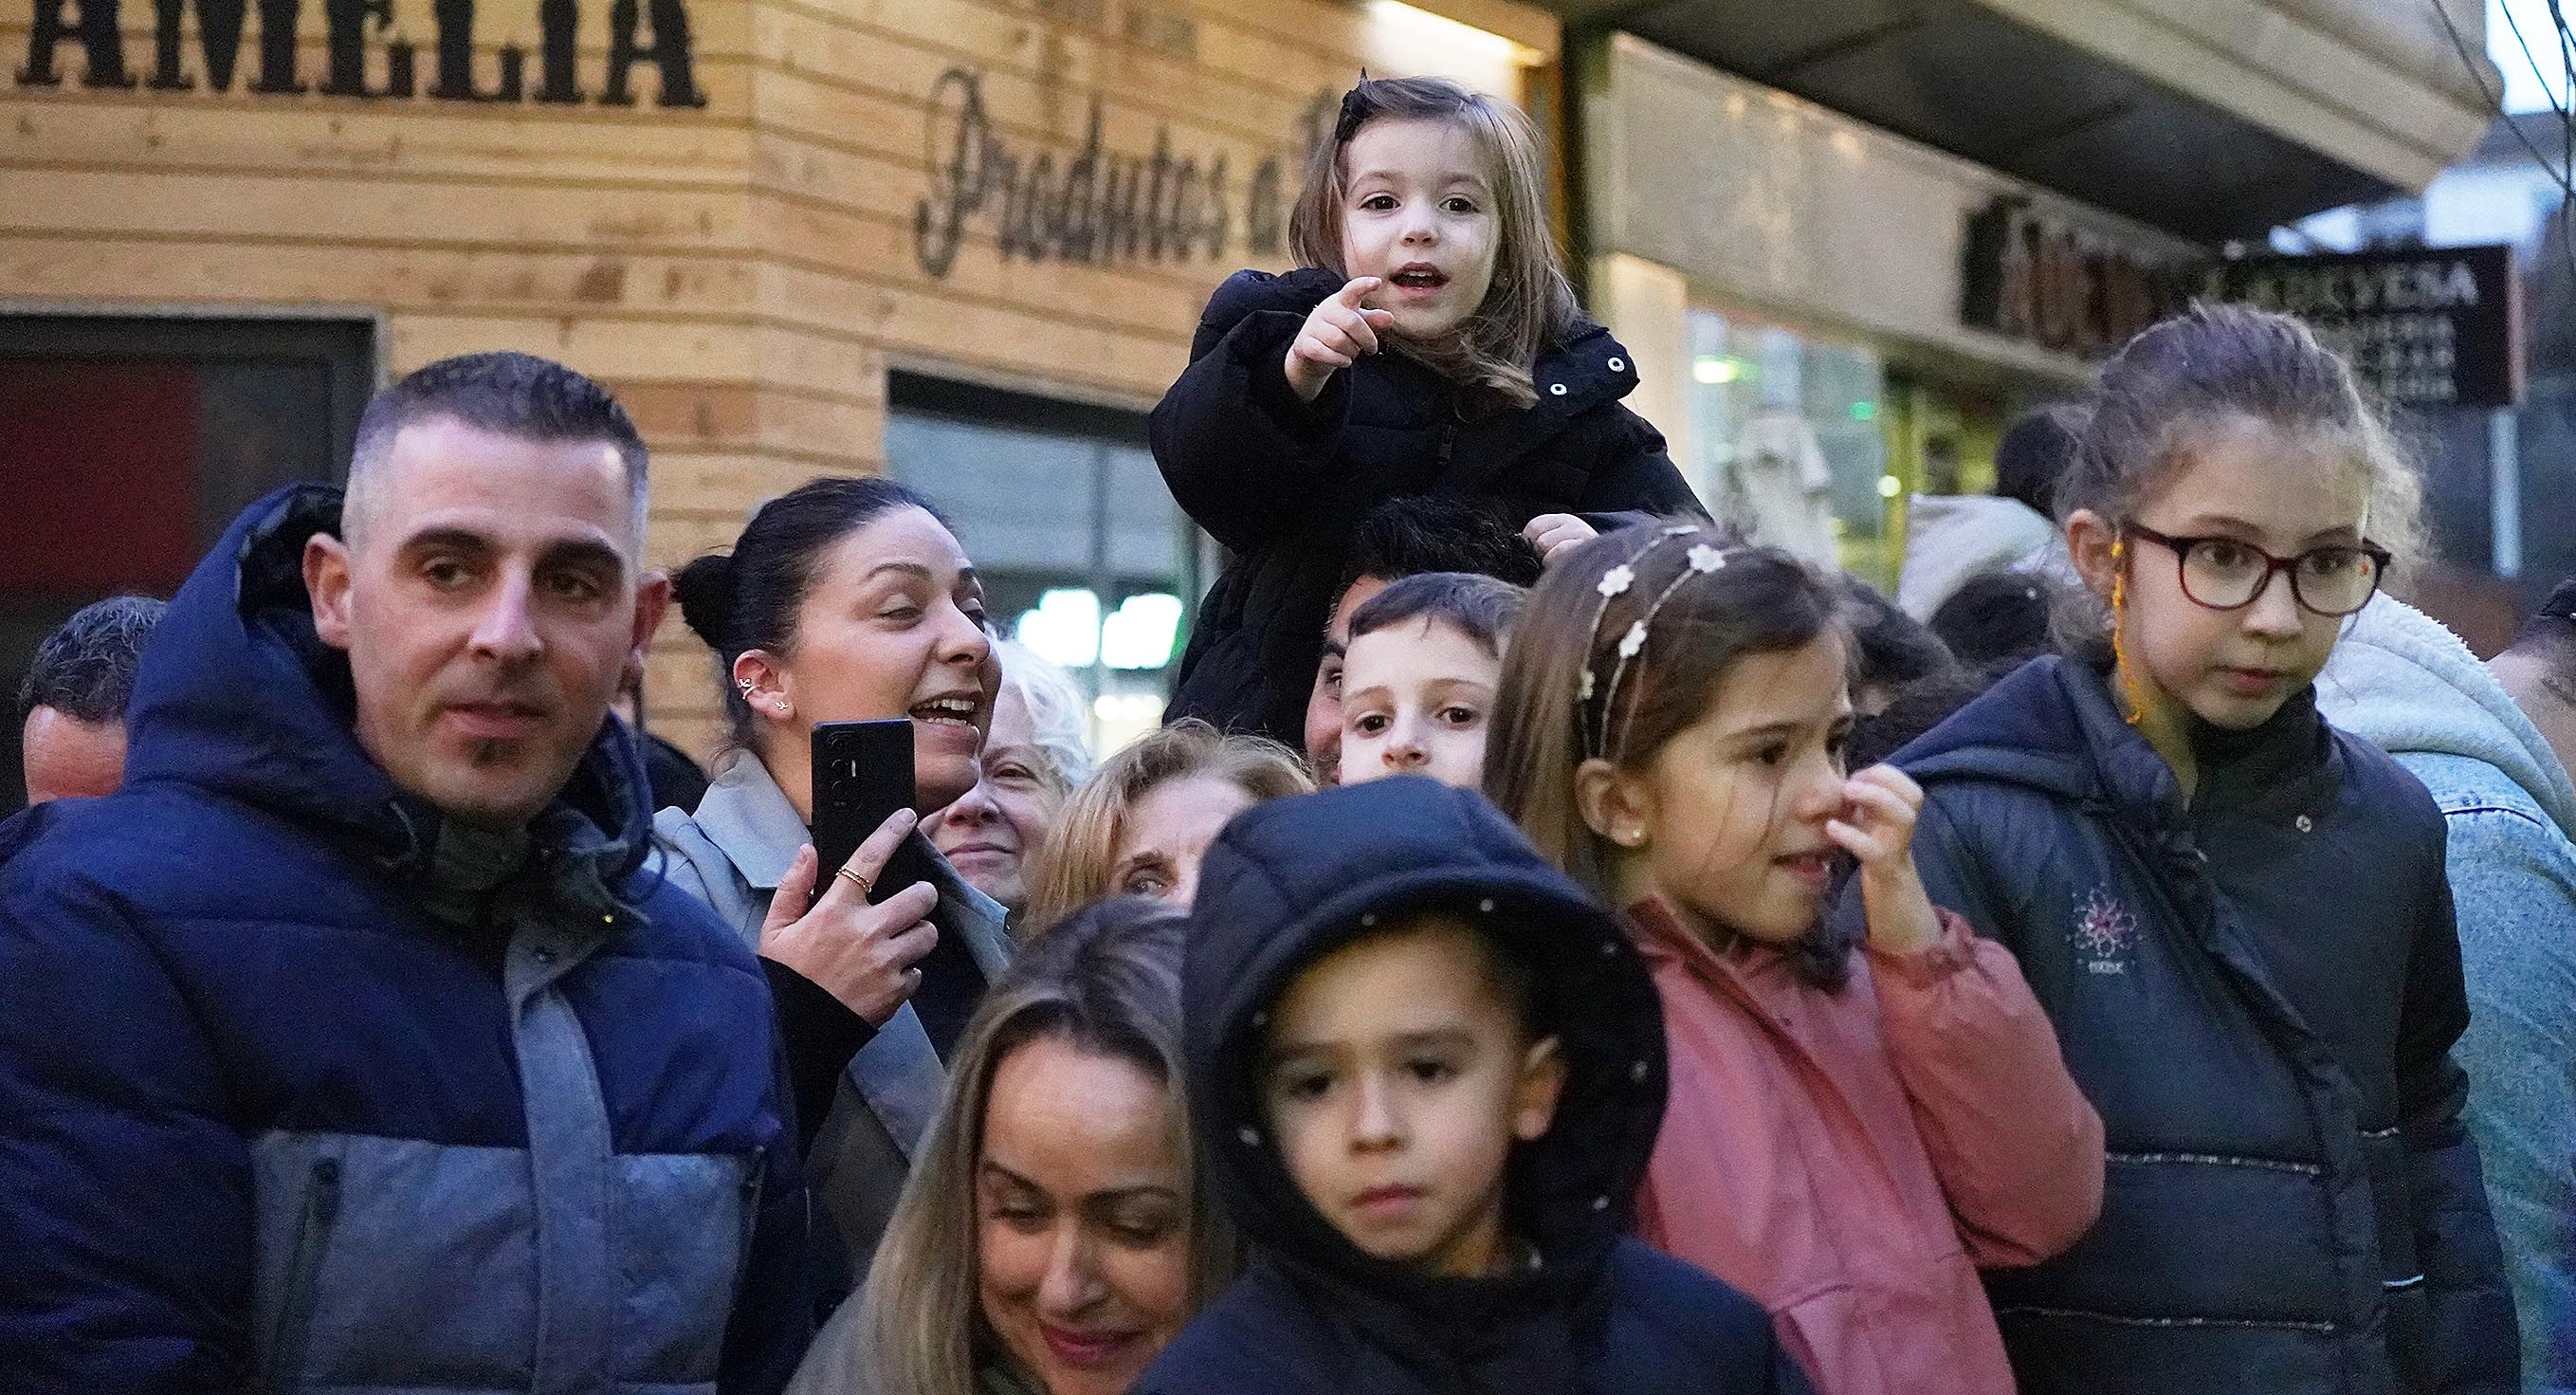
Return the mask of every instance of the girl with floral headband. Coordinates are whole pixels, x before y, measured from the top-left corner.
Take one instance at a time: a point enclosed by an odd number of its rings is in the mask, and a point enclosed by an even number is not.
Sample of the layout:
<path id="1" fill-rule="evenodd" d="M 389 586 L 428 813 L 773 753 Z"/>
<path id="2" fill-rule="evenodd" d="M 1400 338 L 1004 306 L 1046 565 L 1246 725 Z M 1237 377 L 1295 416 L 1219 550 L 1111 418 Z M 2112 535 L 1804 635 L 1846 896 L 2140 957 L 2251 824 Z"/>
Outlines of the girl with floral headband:
<path id="1" fill-rule="evenodd" d="M 1846 774 L 1852 647 L 1837 588 L 1804 562 L 1776 549 L 1739 547 L 1699 524 L 1649 524 L 1583 544 L 1534 591 L 1507 657 L 1487 751 L 1486 790 L 1551 859 L 1610 902 L 1642 949 L 1661 993 L 1670 1058 L 1670 1104 L 1636 1208 L 1642 1238 L 1754 1294 L 1818 1389 L 1840 1395 L 2011 1395 L 2015 1385 L 1977 1271 L 2038 1262 L 2076 1242 L 2099 1211 L 2104 1164 L 2100 1121 L 2070 1079 L 2048 1022 L 2010 955 L 1929 900 L 1909 849 L 1921 791 L 1888 766 Z M 1837 863 L 1848 857 L 1867 912 L 1865 930 L 1830 926 L 1820 916 Z"/>
<path id="2" fill-rule="evenodd" d="M 2058 1261 L 1989 1285 L 2007 1345 L 2027 1395 L 2388 1395 L 2505 1395 L 2519 1388 L 2515 1318 L 2475 1147 L 2461 1125 L 2466 1079 L 2451 1053 L 2469 1018 L 2446 869 L 2444 813 L 2412 773 L 2319 715 L 2319 674 L 2411 535 L 2417 480 L 2345 364 L 2296 319 L 2245 307 L 2199 307 L 2142 332 L 2100 371 L 2079 451 L 2056 497 L 2083 604 L 2067 616 L 2071 652 L 2032 660 L 1895 757 L 1926 789 L 1918 851 L 1926 882 L 2024 966 L 2109 1137 L 2107 1199 L 2097 1229 Z"/>
<path id="3" fill-rule="evenodd" d="M 1527 118 L 1508 105 L 1441 79 L 1363 80 L 1345 96 L 1334 131 L 1315 151 L 1289 229 L 1298 271 L 1237 273 L 1215 292 L 1196 331 L 1191 363 L 1151 416 L 1152 451 L 1178 502 L 1235 556 L 1206 598 L 1183 658 L 1171 715 L 1298 741 L 1351 532 L 1377 505 L 1403 495 L 1459 496 L 1501 513 L 1545 554 L 1644 515 L 1701 511 L 1654 429 L 1620 403 L 1639 381 L 1626 349 L 1580 313 L 1549 230 L 1537 143 Z"/>

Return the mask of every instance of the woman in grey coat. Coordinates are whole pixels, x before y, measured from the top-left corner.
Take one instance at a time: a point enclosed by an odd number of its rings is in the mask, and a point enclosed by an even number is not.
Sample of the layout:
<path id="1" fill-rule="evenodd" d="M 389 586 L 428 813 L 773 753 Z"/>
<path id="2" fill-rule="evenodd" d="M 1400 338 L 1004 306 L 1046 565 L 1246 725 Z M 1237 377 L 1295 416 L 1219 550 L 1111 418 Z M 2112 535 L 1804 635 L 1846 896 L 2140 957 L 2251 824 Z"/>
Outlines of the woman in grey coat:
<path id="1" fill-rule="evenodd" d="M 731 744 L 696 810 L 663 809 L 655 821 L 670 879 L 713 905 L 760 953 L 776 996 L 808 1144 L 809 1179 L 862 1277 L 945 1086 L 945 1059 L 1010 952 L 1002 908 L 960 878 L 917 831 L 920 812 L 939 809 L 972 788 L 999 681 L 976 574 L 946 525 L 918 494 L 883 479 L 816 479 L 758 509 L 730 553 L 698 558 L 674 580 L 686 623 L 718 654 Z M 840 869 L 817 868 L 808 835 L 813 792 L 808 749 L 817 722 L 900 718 L 914 722 L 916 810 L 895 815 Z M 868 894 L 891 860 L 915 883 L 871 906 Z"/>

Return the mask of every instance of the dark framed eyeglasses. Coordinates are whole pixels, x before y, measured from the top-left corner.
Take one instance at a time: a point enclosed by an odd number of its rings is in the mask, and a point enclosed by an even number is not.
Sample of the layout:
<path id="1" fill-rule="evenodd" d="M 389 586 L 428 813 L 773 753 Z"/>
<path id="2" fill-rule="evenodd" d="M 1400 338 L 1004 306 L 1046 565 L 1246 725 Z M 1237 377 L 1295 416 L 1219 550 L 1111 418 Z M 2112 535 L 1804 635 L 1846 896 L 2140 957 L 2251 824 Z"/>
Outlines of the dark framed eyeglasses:
<path id="1" fill-rule="evenodd" d="M 2393 554 L 2371 542 L 2313 548 L 2291 557 L 2280 557 L 2237 539 L 2218 536 L 2187 537 L 2168 535 L 2132 522 L 2123 531 L 2175 553 L 2180 585 L 2187 599 L 2209 610 L 2234 611 L 2252 604 L 2269 586 L 2275 574 L 2288 573 L 2295 600 L 2302 608 L 2324 617 L 2340 618 L 2364 608 L 2378 588 Z"/>

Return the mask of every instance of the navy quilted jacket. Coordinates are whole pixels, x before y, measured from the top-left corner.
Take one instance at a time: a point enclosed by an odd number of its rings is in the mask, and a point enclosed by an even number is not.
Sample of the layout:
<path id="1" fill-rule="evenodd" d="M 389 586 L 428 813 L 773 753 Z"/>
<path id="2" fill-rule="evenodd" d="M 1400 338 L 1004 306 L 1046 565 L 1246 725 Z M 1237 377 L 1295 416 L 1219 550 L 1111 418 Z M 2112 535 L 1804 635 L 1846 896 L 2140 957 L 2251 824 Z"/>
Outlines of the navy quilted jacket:
<path id="1" fill-rule="evenodd" d="M 353 740 L 347 663 L 315 639 L 297 566 L 307 536 L 337 526 L 337 493 L 307 486 L 270 495 L 238 520 L 182 591 L 142 664 L 125 791 L 66 806 L 0 865 L 0 1369 L 11 1391 L 203 1390 L 732 1392 L 782 1388 L 807 1336 L 800 1282 L 804 1200 L 763 978 L 738 936 L 644 869 L 650 814 L 632 738 L 612 721 L 558 804 L 536 822 L 530 866 L 460 917 L 430 916 L 423 893 L 468 837 L 396 787 Z"/>
<path id="2" fill-rule="evenodd" d="M 2055 1261 L 1988 1279 L 2021 1390 L 2031 1395 L 2383 1395 L 2387 1392 L 2505 1395 L 2517 1387 L 2515 1321 L 2474 1147 L 2461 1126 L 2465 1079 L 2449 1053 L 2468 1019 L 2438 811 L 2422 785 L 2377 749 L 2328 727 L 2305 692 L 2252 733 L 2199 732 L 2200 782 L 2187 803 L 2167 763 L 2122 719 L 2100 670 L 2054 656 L 2031 662 L 1895 758 L 1927 791 L 1914 851 L 1932 896 L 2008 946 L 2057 1027 L 2068 1068 L 2103 1118 L 2109 1150 L 2105 1202 L 2094 1231 Z"/>

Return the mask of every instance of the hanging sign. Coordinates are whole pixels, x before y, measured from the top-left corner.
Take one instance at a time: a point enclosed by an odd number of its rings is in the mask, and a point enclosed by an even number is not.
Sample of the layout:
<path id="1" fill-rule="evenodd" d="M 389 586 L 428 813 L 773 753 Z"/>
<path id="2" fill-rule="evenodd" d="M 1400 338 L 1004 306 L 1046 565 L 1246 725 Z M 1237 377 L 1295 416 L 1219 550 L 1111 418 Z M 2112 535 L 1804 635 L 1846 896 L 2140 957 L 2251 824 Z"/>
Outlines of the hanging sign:
<path id="1" fill-rule="evenodd" d="M 2389 402 L 2414 407 L 2506 407 L 2519 403 L 2524 383 L 2520 327 L 2520 287 L 2510 246 L 2494 245 L 2443 249 L 2410 249 L 2344 254 L 2249 258 L 2220 263 L 2206 270 L 2200 290 L 2205 299 L 2240 302 L 2299 316 L 2351 363 L 2364 384 Z"/>

